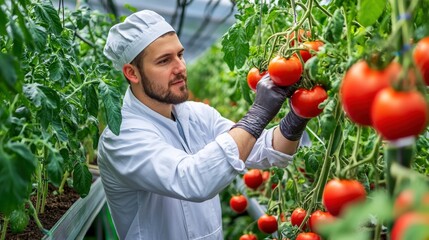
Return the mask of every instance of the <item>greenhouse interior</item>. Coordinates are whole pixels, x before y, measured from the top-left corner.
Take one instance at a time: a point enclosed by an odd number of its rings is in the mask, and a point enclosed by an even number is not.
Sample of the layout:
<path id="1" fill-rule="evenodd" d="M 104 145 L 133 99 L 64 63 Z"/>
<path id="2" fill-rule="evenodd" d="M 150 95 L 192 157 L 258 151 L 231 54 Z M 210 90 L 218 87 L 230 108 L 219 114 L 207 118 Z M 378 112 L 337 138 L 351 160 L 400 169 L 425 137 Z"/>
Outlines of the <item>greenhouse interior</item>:
<path id="1" fill-rule="evenodd" d="M 113 0 L 7 0 L 0 3 L 0 185 L 0 240 L 68 239 L 99 240 L 139 239 L 312 240 L 429 240 L 429 33 L 429 0 L 176 0 L 117 1 Z"/>

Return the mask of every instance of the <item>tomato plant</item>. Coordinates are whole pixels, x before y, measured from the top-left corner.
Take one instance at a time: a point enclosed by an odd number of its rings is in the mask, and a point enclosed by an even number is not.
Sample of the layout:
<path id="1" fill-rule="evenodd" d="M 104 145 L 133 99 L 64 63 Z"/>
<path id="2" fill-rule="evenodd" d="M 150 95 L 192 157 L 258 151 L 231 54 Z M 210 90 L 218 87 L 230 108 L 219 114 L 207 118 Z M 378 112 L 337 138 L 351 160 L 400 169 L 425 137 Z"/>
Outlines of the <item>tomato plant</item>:
<path id="1" fill-rule="evenodd" d="M 258 68 L 254 67 L 250 69 L 247 76 L 247 82 L 249 87 L 254 91 L 256 91 L 256 88 L 257 84 L 262 77 L 266 74 L 266 71 L 260 72 Z"/>
<path id="2" fill-rule="evenodd" d="M 281 86 L 288 86 L 292 85 L 297 82 L 298 82 L 301 77 L 303 71 L 303 67 L 299 59 L 295 55 L 289 58 L 285 58 L 280 56 L 275 56 L 270 62 L 268 66 L 268 72 L 272 80 L 276 85 Z"/>
<path id="3" fill-rule="evenodd" d="M 311 232 L 303 232 L 298 234 L 296 240 L 321 240 L 321 238 L 318 234 Z"/>
<path id="4" fill-rule="evenodd" d="M 254 190 L 256 190 L 263 182 L 263 177 L 260 169 L 251 169 L 250 170 L 246 172 L 243 176 L 244 183 L 250 188 Z"/>
<path id="5" fill-rule="evenodd" d="M 371 113 L 371 108 L 375 97 L 379 91 L 389 86 L 390 83 L 395 75 L 400 71 L 397 63 L 392 63 L 384 69 L 380 70 L 374 69 L 369 66 L 367 62 L 362 60 L 351 66 L 344 76 L 341 84 L 340 93 L 341 101 L 345 112 L 350 119 L 357 124 L 370 126 L 372 124 Z"/>
<path id="6" fill-rule="evenodd" d="M 93 178 L 89 168 L 96 158 L 96 151 L 100 130 L 108 125 L 114 134 L 118 134 L 121 123 L 121 94 L 125 85 L 120 72 L 111 71 L 111 62 L 103 56 L 103 43 L 113 22 L 110 15 L 94 11 L 87 7 L 77 6 L 71 10 L 64 7 L 53 6 L 50 1 L 25 1 L 0 3 L 1 28 L 0 33 L 0 102 L 0 157 L 1 175 L 0 184 L 7 187 L 0 188 L 0 215 L 3 219 L 23 207 L 36 210 L 29 217 L 43 228 L 39 217 L 49 216 L 52 209 L 45 207 L 49 203 L 48 195 L 52 190 L 61 195 L 69 184 L 82 198 L 89 193 Z M 22 220 L 10 222 L 10 228 L 21 231 L 28 219 L 28 213 L 26 217 L 20 214 Z M 7 221 L 2 221 L 1 239 L 12 238 L 5 233 L 8 228 Z M 6 30 L 5 25 L 12 30 Z"/>
<path id="7" fill-rule="evenodd" d="M 302 88 L 297 89 L 294 93 L 291 98 L 291 106 L 295 113 L 299 116 L 306 118 L 312 118 L 317 116 L 323 112 L 323 108 L 319 108 L 319 105 L 327 99 L 328 95 L 326 91 L 323 87 L 318 85 L 309 90 Z"/>
<path id="8" fill-rule="evenodd" d="M 429 86 L 429 53 L 428 55 L 429 49 L 429 36 L 423 38 L 418 41 L 414 49 L 413 56 L 415 62 L 421 72 L 425 84 Z"/>
<path id="9" fill-rule="evenodd" d="M 237 213 L 242 213 L 246 210 L 248 203 L 248 202 L 246 197 L 242 195 L 234 195 L 236 196 L 232 196 L 229 203 L 232 210 L 236 212 Z"/>
<path id="10" fill-rule="evenodd" d="M 278 225 L 277 220 L 275 216 L 271 215 L 264 214 L 258 219 L 257 223 L 259 230 L 263 232 L 264 233 L 269 234 L 273 233 L 278 230 Z"/>
<path id="11" fill-rule="evenodd" d="M 428 22 L 422 19 L 429 17 L 429 6 L 421 0 L 409 1 L 392 0 L 388 1 L 328 1 L 322 6 L 317 0 L 300 1 L 256 2 L 251 6 L 246 2 L 237 1 L 238 20 L 223 38 L 222 49 L 226 55 L 233 47 L 241 49 L 224 59 L 237 79 L 237 86 L 241 86 L 243 97 L 248 103 L 252 101 L 242 86 L 243 78 L 250 66 L 267 66 L 268 72 L 275 83 L 281 86 L 290 86 L 297 89 L 309 89 L 313 86 L 324 86 L 326 99 L 315 104 L 317 113 L 310 115 L 306 130 L 312 146 L 302 146 L 298 148 L 293 160 L 286 168 L 271 168 L 271 174 L 280 184 L 273 190 L 265 188 L 257 192 L 258 201 L 267 207 L 267 213 L 277 214 L 294 211 L 297 205 L 311 213 L 308 224 L 315 223 L 320 209 L 324 209 L 335 227 L 326 229 L 326 235 L 333 239 L 340 238 L 343 231 L 351 239 L 364 239 L 365 232 L 359 230 L 359 223 L 368 222 L 369 231 L 374 232 L 374 239 L 384 237 L 380 229 L 389 228 L 393 221 L 392 206 L 395 191 L 406 181 L 417 178 L 419 174 L 426 176 L 428 171 L 427 150 L 429 145 L 427 127 L 421 126 L 420 131 L 403 141 L 387 138 L 377 129 L 373 112 L 375 100 L 385 89 L 392 88 L 399 92 L 417 91 L 428 101 L 427 88 L 418 82 L 416 76 L 420 68 L 416 56 L 419 50 L 413 39 L 423 40 L 429 33 Z M 279 224 L 279 238 L 294 239 L 302 229 L 297 229 L 295 224 Z M 388 134 L 396 134 L 404 128 L 412 128 L 418 125 L 414 123 L 403 125 L 387 120 L 381 124 L 391 127 Z M 358 183 L 333 191 L 330 179 L 340 179 Z M 395 110 L 386 108 L 378 110 L 378 114 L 401 113 L 403 108 L 416 109 L 410 106 L 404 106 Z M 287 61 L 297 56 L 303 66 L 290 68 Z M 283 118 L 288 111 L 281 110 L 269 126 L 275 127 L 277 120 Z M 323 46 L 305 52 L 312 47 L 306 44 L 323 40 Z M 408 113 L 410 119 L 426 119 L 418 112 Z M 296 112 L 295 96 L 291 96 L 289 107 Z M 299 172 L 303 168 L 313 177 L 309 179 Z M 352 206 L 359 201 L 359 207 L 365 210 L 362 214 Z M 363 218 L 376 215 L 377 223 Z M 386 198 L 381 195 L 373 196 L 383 190 Z M 289 76 L 297 76 L 292 82 Z M 312 95 L 308 100 L 317 100 Z M 304 110 L 311 111 L 307 104 Z M 285 74 L 286 70 L 293 72 Z M 323 110 L 316 107 L 323 106 Z"/>
<path id="12" fill-rule="evenodd" d="M 301 225 L 304 220 L 307 213 L 305 209 L 298 207 L 292 212 L 291 217 L 291 222 L 292 226 L 297 226 L 297 227 L 301 226 Z"/>
<path id="13" fill-rule="evenodd" d="M 386 88 L 381 91 L 376 96 L 371 110 L 373 123 L 374 128 L 378 131 L 378 133 L 388 140 L 396 140 L 400 138 L 413 137 L 423 132 L 427 125 L 428 121 L 428 105 L 425 99 L 421 93 L 416 91 L 397 91 L 392 88 Z"/>
<path id="14" fill-rule="evenodd" d="M 338 216 L 348 205 L 365 200 L 366 198 L 366 191 L 362 184 L 356 180 L 338 179 L 331 179 L 326 185 L 323 192 L 323 203 L 327 210 L 334 216 Z"/>

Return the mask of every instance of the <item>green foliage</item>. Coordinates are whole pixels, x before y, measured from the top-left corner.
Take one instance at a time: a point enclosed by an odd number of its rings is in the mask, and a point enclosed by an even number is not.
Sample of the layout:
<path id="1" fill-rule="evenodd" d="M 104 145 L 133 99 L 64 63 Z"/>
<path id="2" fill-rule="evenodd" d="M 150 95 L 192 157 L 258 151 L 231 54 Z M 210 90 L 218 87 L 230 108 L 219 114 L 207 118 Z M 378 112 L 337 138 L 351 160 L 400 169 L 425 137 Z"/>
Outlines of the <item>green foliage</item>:
<path id="1" fill-rule="evenodd" d="M 72 11 L 68 9 L 59 9 L 62 14 L 57 11 L 50 1 L 44 0 L 33 1 L 22 0 L 18 1 L 0 1 L 0 80 L 1 101 L 0 114 L 0 183 L 4 186 L 0 191 L 2 198 L 0 205 L 0 213 L 6 215 L 14 211 L 30 198 L 32 191 L 37 197 L 36 211 L 43 211 L 49 183 L 61 189 L 71 173 L 72 179 L 72 186 L 83 197 L 88 194 L 92 181 L 92 176 L 87 166 L 93 159 L 99 136 L 99 130 L 105 127 L 104 119 L 115 134 L 119 134 L 119 127 L 121 123 L 121 94 L 124 90 L 125 82 L 120 74 L 111 70 L 110 62 L 102 54 L 105 39 L 109 29 L 114 22 L 110 16 L 92 10 L 87 7 L 78 7 Z"/>

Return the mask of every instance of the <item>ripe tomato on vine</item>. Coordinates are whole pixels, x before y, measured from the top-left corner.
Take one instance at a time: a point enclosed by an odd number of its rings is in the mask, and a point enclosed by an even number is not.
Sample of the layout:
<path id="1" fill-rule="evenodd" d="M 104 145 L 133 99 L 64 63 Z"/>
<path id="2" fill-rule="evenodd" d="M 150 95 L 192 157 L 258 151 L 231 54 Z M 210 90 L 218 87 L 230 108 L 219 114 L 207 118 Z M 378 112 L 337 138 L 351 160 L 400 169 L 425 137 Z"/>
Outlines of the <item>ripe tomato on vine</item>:
<path id="1" fill-rule="evenodd" d="M 243 213 L 247 208 L 248 202 L 246 197 L 242 195 L 235 195 L 230 198 L 230 202 L 229 203 L 232 210 L 237 213 Z"/>
<path id="2" fill-rule="evenodd" d="M 265 214 L 258 218 L 257 224 L 259 229 L 261 232 L 269 234 L 273 233 L 278 230 L 278 225 L 276 217 L 272 215 Z"/>
<path id="3" fill-rule="evenodd" d="M 321 86 L 318 85 L 312 88 L 313 89 L 308 90 L 304 88 L 300 88 L 295 91 L 291 98 L 291 106 L 295 113 L 299 116 L 306 118 L 312 118 L 318 116 L 323 110 L 323 108 L 319 108 L 319 105 L 327 99 L 328 97 L 326 90 Z"/>
<path id="4" fill-rule="evenodd" d="M 362 184 L 358 180 L 340 179 L 332 179 L 325 185 L 323 193 L 323 203 L 326 209 L 334 216 L 339 216 L 345 208 L 352 204 L 366 200 L 366 191 Z"/>
<path id="5" fill-rule="evenodd" d="M 413 57 L 416 64 L 421 72 L 421 74 L 426 85 L 429 86 L 429 36 L 427 36 L 418 41 L 414 49 L 413 53 Z"/>
<path id="6" fill-rule="evenodd" d="M 260 169 L 251 169 L 250 170 L 246 172 L 243 176 L 243 179 L 246 186 L 254 190 L 256 190 L 263 182 L 263 177 Z"/>
<path id="7" fill-rule="evenodd" d="M 257 84 L 262 77 L 266 74 L 266 71 L 264 71 L 260 72 L 260 71 L 258 68 L 254 67 L 250 69 L 247 75 L 247 82 L 249 87 L 254 91 L 256 91 L 256 88 Z"/>
<path id="8" fill-rule="evenodd" d="M 354 122 L 360 125 L 368 126 L 372 126 L 371 112 L 371 108 L 375 97 L 379 91 L 391 85 L 390 84 L 399 73 L 401 68 L 398 63 L 393 62 L 384 69 L 377 70 L 370 67 L 366 61 L 362 60 L 349 67 L 342 81 L 339 92 L 342 105 L 347 116 Z"/>
<path id="9" fill-rule="evenodd" d="M 423 95 L 419 92 L 414 90 L 406 91 L 397 91 L 392 88 L 385 88 L 376 95 L 372 106 L 371 113 L 374 127 L 378 133 L 388 140 L 396 140 L 401 138 L 418 136 L 427 126 L 429 120 L 428 105 Z"/>
<path id="10" fill-rule="evenodd" d="M 270 62 L 268 66 L 268 72 L 272 80 L 276 85 L 281 86 L 289 86 L 299 81 L 303 72 L 303 67 L 301 62 L 295 55 L 289 58 L 285 58 L 280 56 L 275 56 Z"/>

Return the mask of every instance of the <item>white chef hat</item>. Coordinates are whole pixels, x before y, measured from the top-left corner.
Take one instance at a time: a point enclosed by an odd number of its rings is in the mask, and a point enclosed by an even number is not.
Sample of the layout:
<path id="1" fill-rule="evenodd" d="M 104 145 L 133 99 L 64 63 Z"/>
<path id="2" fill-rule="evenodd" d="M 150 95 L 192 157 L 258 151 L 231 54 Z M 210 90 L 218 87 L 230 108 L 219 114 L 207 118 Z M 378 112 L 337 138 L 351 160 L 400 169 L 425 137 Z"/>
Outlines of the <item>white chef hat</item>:
<path id="1" fill-rule="evenodd" d="M 163 17 L 153 11 L 147 10 L 142 10 L 129 16 L 121 23 L 114 25 L 109 31 L 104 50 L 104 55 L 113 62 L 114 67 L 118 70 L 122 70 L 123 65 L 130 62 L 143 50 L 151 43 L 158 38 L 166 33 L 175 31 L 171 25 L 165 21 Z"/>

